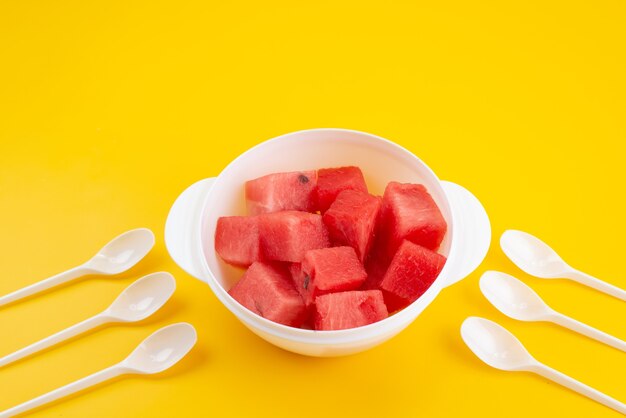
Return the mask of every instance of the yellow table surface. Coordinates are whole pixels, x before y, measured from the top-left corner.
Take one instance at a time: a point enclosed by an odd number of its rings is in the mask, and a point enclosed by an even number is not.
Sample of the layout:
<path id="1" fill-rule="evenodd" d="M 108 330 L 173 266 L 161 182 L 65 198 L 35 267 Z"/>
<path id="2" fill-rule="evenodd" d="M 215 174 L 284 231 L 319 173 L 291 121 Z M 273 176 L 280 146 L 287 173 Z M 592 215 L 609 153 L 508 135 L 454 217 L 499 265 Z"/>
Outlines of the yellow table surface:
<path id="1" fill-rule="evenodd" d="M 140 325 L 107 327 L 0 370 L 0 411 L 117 362 L 150 333 L 167 324 L 186 320 L 198 328 L 199 344 L 175 369 L 155 378 L 125 378 L 36 411 L 33 417 L 486 417 L 613 417 L 619 414 L 538 377 L 521 373 L 505 373 L 485 366 L 463 345 L 458 332 L 463 318 L 474 314 L 495 320 L 515 333 L 538 359 L 626 402 L 626 354 L 550 324 L 515 322 L 496 311 L 479 292 L 478 278 L 487 269 L 503 270 L 520 277 L 556 309 L 626 340 L 626 303 L 564 280 L 544 281 L 526 276 L 507 260 L 497 245 L 500 234 L 509 227 L 532 232 L 552 245 L 573 265 L 625 289 L 624 249 L 626 105 L 626 3 L 617 1 L 443 2 L 255 2 L 2 1 L 0 9 L 0 294 L 7 293 L 83 262 L 114 235 L 142 225 L 156 231 L 157 245 L 145 262 L 121 278 L 95 278 L 70 285 L 0 310 L 0 357 L 100 311 L 136 277 L 159 270 L 171 271 L 179 281 L 176 295 L 162 312 Z M 493 227 L 493 245 L 483 265 L 463 282 L 443 292 L 409 328 L 388 343 L 359 355 L 331 359 L 308 358 L 278 349 L 252 334 L 223 307 L 204 284 L 184 273 L 168 256 L 162 237 L 167 212 L 179 193 L 196 180 L 217 175 L 228 162 L 253 145 L 282 133 L 313 127 L 344 127 L 375 133 L 395 141 L 417 154 L 443 179 L 455 181 L 474 191 L 488 209 Z"/>

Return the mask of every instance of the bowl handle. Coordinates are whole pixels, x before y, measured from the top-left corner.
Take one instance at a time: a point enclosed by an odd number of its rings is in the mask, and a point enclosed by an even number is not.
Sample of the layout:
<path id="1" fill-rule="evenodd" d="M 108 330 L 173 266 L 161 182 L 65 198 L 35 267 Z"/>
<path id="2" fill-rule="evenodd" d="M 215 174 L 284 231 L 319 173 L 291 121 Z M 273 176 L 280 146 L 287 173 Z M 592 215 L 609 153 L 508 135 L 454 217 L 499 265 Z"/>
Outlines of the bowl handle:
<path id="1" fill-rule="evenodd" d="M 440 181 L 448 199 L 452 214 L 454 237 L 450 255 L 458 260 L 442 286 L 447 287 L 465 278 L 481 264 L 487 254 L 491 240 L 491 228 L 488 216 L 480 201 L 470 192 L 461 186 L 447 181 Z"/>
<path id="2" fill-rule="evenodd" d="M 201 249 L 201 218 L 202 206 L 205 198 L 212 188 L 215 178 L 209 178 L 199 181 L 188 187 L 175 201 L 168 215 L 165 226 L 165 241 L 167 249 L 170 255 L 179 266 L 189 274 L 204 282 L 207 280 L 200 260 L 202 256 Z"/>

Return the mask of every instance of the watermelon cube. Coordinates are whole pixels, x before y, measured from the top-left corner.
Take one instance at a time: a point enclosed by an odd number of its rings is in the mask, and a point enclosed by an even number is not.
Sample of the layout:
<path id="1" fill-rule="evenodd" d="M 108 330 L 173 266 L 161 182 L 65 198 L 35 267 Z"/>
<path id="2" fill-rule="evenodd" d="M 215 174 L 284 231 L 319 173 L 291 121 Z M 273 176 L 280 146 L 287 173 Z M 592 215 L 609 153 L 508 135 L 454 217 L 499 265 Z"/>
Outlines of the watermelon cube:
<path id="1" fill-rule="evenodd" d="M 261 259 L 259 240 L 258 217 L 233 216 L 218 218 L 215 235 L 215 248 L 220 257 L 227 263 L 238 266 L 248 266 Z"/>
<path id="2" fill-rule="evenodd" d="M 404 240 L 395 255 L 380 284 L 380 288 L 385 292 L 385 300 L 390 312 L 404 308 L 419 298 L 431 285 L 439 275 L 446 261 L 446 257 L 410 241 Z"/>
<path id="3" fill-rule="evenodd" d="M 309 211 L 314 211 L 314 206 L 313 197 L 317 182 L 316 171 L 302 171 L 298 172 L 274 173 L 253 180 L 247 181 L 245 185 L 245 191 L 248 213 L 250 215 L 288 210 Z"/>
<path id="4" fill-rule="evenodd" d="M 436 204 L 424 186 L 419 184 L 403 184 L 391 181 L 387 186 L 384 193 L 379 223 L 377 230 L 389 260 L 391 259 L 402 242 L 405 239 L 434 251 L 438 249 L 447 229 L 447 224 Z"/>
<path id="5" fill-rule="evenodd" d="M 341 291 L 352 290 L 359 288 L 366 279 L 367 274 L 364 268 L 358 259 L 356 253 L 352 247 L 343 246 L 345 247 L 337 247 L 312 250 L 307 252 L 302 263 L 302 287 L 305 304 L 309 305 L 312 304 L 317 296 L 322 294 Z"/>
<path id="6" fill-rule="evenodd" d="M 381 290 L 366 290 L 364 291 L 351 291 L 325 294 L 317 297 L 315 303 L 314 325 L 316 330 L 336 330 L 353 328 L 370 324 L 388 317 L 388 313 Z"/>
<path id="7" fill-rule="evenodd" d="M 261 252 L 265 259 L 290 262 L 301 262 L 306 252 L 313 249 L 325 248 L 330 246 L 327 230 L 323 223 L 321 215 L 297 211 L 283 211 L 259 215 L 259 232 Z"/>
<path id="8" fill-rule="evenodd" d="M 286 267 L 278 263 L 271 263 L 257 262 L 252 264 L 240 280 L 229 290 L 229 294 L 242 305 L 257 314 L 272 321 L 289 326 L 300 327 L 306 318 L 306 308 L 300 295 L 294 286 Z"/>
<path id="9" fill-rule="evenodd" d="M 315 193 L 315 197 L 316 209 L 323 213 L 330 207 L 339 193 L 345 190 L 358 190 L 364 192 L 368 191 L 362 172 L 359 167 L 350 166 L 348 167 L 318 169 L 317 187 Z"/>
<path id="10" fill-rule="evenodd" d="M 380 199 L 362 191 L 354 190 L 345 190 L 340 193 L 327 211 L 323 214 L 323 220 L 328 230 L 331 241 L 334 245 L 347 245 L 354 248 L 361 263 L 364 262 L 369 252 L 374 237 L 374 233 L 381 203 Z"/>

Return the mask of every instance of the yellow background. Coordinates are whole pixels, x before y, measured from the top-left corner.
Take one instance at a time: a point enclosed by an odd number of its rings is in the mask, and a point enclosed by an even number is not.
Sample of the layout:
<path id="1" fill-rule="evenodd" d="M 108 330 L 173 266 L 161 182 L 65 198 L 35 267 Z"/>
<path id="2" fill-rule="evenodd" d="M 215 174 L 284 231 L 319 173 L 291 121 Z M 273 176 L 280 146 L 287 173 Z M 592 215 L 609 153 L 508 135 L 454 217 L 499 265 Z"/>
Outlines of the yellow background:
<path id="1" fill-rule="evenodd" d="M 626 402 L 626 354 L 549 324 L 515 322 L 498 313 L 479 293 L 478 277 L 486 269 L 500 269 L 521 277 L 556 309 L 625 339 L 626 303 L 565 281 L 542 281 L 522 274 L 501 253 L 496 240 L 507 227 L 528 230 L 553 245 L 571 264 L 624 288 L 625 177 L 626 105 L 626 7 L 624 1 L 437 2 L 283 1 L 244 2 L 5 1 L 0 6 L 0 295 L 83 262 L 114 235 L 142 225 L 154 230 L 158 245 L 142 265 L 120 278 L 93 278 L 0 310 L 0 356 L 101 311 L 134 278 L 158 270 L 172 271 L 179 283 L 174 299 L 155 318 L 134 326 L 111 326 L 0 370 L 0 409 L 4 409 L 117 362 L 148 334 L 166 324 L 187 320 L 196 326 L 201 340 L 191 356 L 162 377 L 122 379 L 36 412 L 35 417 L 360 417 L 438 417 L 531 416 L 612 417 L 617 413 L 533 375 L 506 373 L 485 367 L 466 349 L 459 336 L 459 325 L 468 314 L 492 318 L 514 332 L 538 359 Z M 443 179 L 459 182 L 479 196 L 491 216 L 495 243 L 479 271 L 443 293 L 406 331 L 381 347 L 346 358 L 314 359 L 285 352 L 255 337 L 221 305 L 206 286 L 186 274 L 169 258 L 163 243 L 163 226 L 170 206 L 181 191 L 196 180 L 216 175 L 228 162 L 254 144 L 283 133 L 311 127 L 343 127 L 371 132 L 392 139 L 417 154 Z"/>

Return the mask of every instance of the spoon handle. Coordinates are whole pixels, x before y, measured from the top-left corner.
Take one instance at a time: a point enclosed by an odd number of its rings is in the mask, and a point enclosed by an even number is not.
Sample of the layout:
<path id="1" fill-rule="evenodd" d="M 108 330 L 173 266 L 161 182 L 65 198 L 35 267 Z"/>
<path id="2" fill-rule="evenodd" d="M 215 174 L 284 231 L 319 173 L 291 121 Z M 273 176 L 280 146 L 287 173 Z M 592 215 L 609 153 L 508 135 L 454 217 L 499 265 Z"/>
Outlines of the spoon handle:
<path id="1" fill-rule="evenodd" d="M 550 321 L 569 329 L 613 347 L 619 350 L 626 352 L 626 342 L 620 339 L 567 316 L 557 313 L 550 316 Z"/>
<path id="2" fill-rule="evenodd" d="M 86 270 L 82 265 L 69 270 L 23 288 L 1 297 L 0 298 L 0 307 L 40 292 L 69 281 L 87 274 Z"/>
<path id="3" fill-rule="evenodd" d="M 531 371 L 583 395 L 623 414 L 626 414 L 626 404 L 623 403 L 593 388 L 543 364 L 539 363 L 537 366 L 533 367 Z"/>
<path id="4" fill-rule="evenodd" d="M 124 374 L 124 369 L 117 365 L 108 368 L 54 390 L 45 394 L 4 411 L 0 412 L 0 418 L 8 418 L 22 413 L 72 394 L 108 380 L 118 376 Z"/>
<path id="5" fill-rule="evenodd" d="M 106 319 L 103 315 L 97 315 L 59 332 L 12 353 L 1 358 L 0 359 L 0 368 L 18 360 L 55 345 L 59 343 L 96 327 L 108 321 Z"/>
<path id="6" fill-rule="evenodd" d="M 615 297 L 624 301 L 626 301 L 626 291 L 618 287 L 577 270 L 573 269 L 563 276 L 587 286 Z"/>

